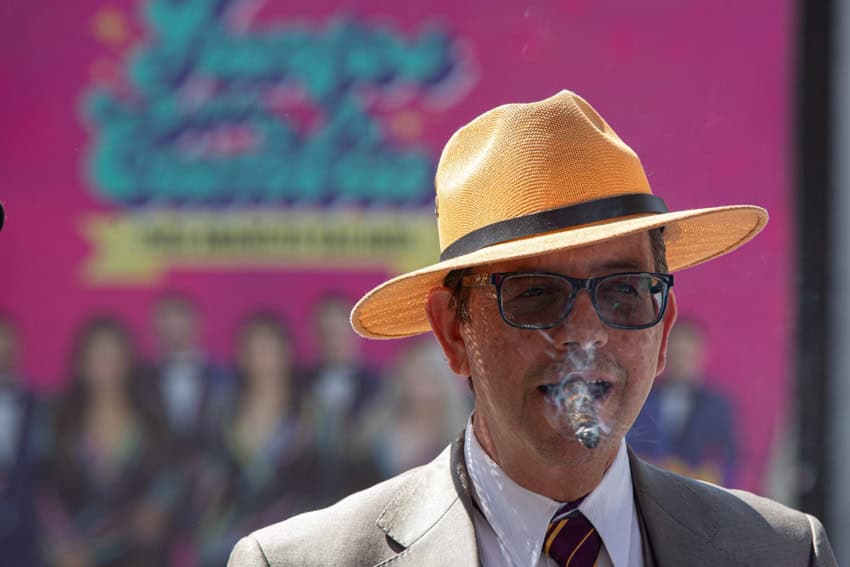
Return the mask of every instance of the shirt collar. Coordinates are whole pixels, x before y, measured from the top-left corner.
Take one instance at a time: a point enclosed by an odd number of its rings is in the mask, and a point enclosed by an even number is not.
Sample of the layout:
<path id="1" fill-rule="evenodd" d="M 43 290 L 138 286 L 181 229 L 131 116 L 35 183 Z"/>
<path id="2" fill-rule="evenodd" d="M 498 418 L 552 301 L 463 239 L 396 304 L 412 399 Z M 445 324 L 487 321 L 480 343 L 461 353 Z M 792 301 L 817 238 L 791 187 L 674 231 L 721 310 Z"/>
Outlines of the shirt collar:
<path id="1" fill-rule="evenodd" d="M 517 484 L 488 456 L 475 437 L 471 418 L 465 431 L 465 457 L 477 504 L 496 534 L 502 551 L 510 557 L 514 565 L 538 565 L 546 531 L 550 520 L 562 503 L 528 490 Z M 596 528 L 615 567 L 627 566 L 631 544 L 631 521 L 635 512 L 631 476 L 625 441 L 620 443 L 616 457 L 599 484 L 579 505 L 579 509 Z"/>
<path id="2" fill-rule="evenodd" d="M 636 515 L 630 466 L 625 440 L 623 439 L 614 460 L 598 486 L 590 493 L 580 505 L 579 509 L 594 526 L 602 539 L 615 567 L 625 566 L 629 564 L 630 551 L 632 546 L 631 538 L 634 533 L 631 527 L 632 520 Z"/>

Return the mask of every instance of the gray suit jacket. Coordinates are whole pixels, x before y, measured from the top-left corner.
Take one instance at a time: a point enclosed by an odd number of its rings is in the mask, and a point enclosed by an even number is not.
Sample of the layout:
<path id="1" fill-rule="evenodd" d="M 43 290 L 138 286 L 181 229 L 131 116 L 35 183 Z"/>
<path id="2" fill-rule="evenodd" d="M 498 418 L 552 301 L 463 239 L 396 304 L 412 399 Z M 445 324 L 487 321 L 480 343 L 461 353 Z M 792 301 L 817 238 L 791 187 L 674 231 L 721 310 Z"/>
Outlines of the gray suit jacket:
<path id="1" fill-rule="evenodd" d="M 242 539 L 235 547 L 228 562 L 229 567 L 338 566 L 400 567 L 409 566 L 478 566 L 479 560 L 473 523 L 470 484 L 463 457 L 463 436 L 431 463 L 412 470 L 349 497 L 326 509 L 303 514 L 260 530 Z M 629 454 L 636 502 L 642 530 L 646 566 L 677 567 L 762 565 L 767 566 L 837 566 L 822 525 L 815 518 L 746 492 L 730 491 L 656 468 Z"/>

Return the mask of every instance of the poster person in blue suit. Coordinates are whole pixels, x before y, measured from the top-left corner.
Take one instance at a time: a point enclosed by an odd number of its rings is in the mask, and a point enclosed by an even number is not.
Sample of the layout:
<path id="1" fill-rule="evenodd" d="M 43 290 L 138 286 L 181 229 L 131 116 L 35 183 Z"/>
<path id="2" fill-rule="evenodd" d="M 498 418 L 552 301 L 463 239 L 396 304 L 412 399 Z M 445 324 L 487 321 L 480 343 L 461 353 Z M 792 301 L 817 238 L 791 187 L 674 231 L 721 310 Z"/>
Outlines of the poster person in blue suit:
<path id="1" fill-rule="evenodd" d="M 696 322 L 680 320 L 671 333 L 668 349 L 667 369 L 658 379 L 629 435 L 629 443 L 638 454 L 653 463 L 688 476 L 732 487 L 736 481 L 737 436 L 733 406 L 729 398 L 707 386 L 704 371 L 706 331 Z"/>

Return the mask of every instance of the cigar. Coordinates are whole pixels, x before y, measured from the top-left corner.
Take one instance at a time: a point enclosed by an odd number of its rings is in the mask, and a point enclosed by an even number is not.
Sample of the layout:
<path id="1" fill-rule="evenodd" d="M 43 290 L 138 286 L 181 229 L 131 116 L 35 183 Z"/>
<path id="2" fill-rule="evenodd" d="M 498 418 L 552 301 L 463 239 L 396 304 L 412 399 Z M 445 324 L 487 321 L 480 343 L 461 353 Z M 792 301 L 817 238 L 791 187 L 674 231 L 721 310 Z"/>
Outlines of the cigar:
<path id="1" fill-rule="evenodd" d="M 576 439 L 589 449 L 596 448 L 599 444 L 602 432 L 600 423 L 593 404 L 593 398 L 588 383 L 580 379 L 569 381 L 563 388 L 564 404 L 569 421 L 575 433 Z"/>

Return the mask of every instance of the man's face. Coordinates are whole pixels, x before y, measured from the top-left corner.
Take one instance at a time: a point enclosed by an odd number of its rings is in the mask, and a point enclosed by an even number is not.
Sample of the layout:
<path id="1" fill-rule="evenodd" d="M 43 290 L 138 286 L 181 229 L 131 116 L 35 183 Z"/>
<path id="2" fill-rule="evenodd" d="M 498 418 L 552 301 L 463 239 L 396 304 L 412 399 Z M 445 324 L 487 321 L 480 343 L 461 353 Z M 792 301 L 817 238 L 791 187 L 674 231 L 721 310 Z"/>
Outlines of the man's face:
<path id="1" fill-rule="evenodd" d="M 178 353 L 193 348 L 195 340 L 196 328 L 195 316 L 190 306 L 179 303 L 170 302 L 159 306 L 156 315 L 156 328 L 159 340 L 163 349 L 167 353 Z"/>
<path id="2" fill-rule="evenodd" d="M 459 324 L 464 360 L 475 389 L 475 431 L 481 442 L 500 465 L 507 461 L 518 463 L 531 459 L 545 466 L 569 465 L 614 452 L 637 416 L 657 375 L 663 369 L 666 338 L 675 315 L 675 299 L 671 297 L 664 319 L 652 328 L 641 330 L 623 330 L 605 326 L 596 314 L 588 293 L 582 290 L 566 320 L 554 328 L 539 331 L 511 327 L 501 319 L 494 287 L 476 287 L 470 291 L 470 323 Z M 583 248 L 477 268 L 474 272 L 549 272 L 584 278 L 631 271 L 655 271 L 648 235 L 643 233 Z M 609 389 L 593 402 L 607 432 L 597 449 L 589 450 L 581 446 L 545 394 L 543 386 L 557 383 L 568 377 L 607 383 Z"/>
<path id="3" fill-rule="evenodd" d="M 668 350 L 668 362 L 664 378 L 672 382 L 698 382 L 701 378 L 704 362 L 704 349 L 703 338 L 699 330 L 686 325 L 675 327 L 670 336 Z"/>
<path id="4" fill-rule="evenodd" d="M 316 327 L 322 359 L 324 363 L 330 365 L 351 363 L 357 359 L 356 344 L 357 337 L 352 331 L 349 321 L 349 315 L 350 307 L 340 300 L 331 299 L 318 307 Z"/>

